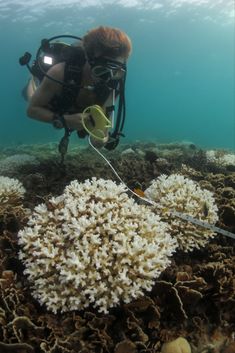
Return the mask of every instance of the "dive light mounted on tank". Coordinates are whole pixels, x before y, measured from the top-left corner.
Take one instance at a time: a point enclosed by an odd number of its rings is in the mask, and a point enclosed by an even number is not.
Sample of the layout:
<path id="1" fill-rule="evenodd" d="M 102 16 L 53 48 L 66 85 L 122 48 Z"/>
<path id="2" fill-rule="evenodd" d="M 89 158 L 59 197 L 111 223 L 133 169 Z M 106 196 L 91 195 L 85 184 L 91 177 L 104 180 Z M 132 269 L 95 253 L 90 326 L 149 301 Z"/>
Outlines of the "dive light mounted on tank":
<path id="1" fill-rule="evenodd" d="M 69 85 L 62 81 L 55 79 L 46 73 L 50 67 L 60 62 L 65 61 L 69 54 L 71 49 L 71 45 L 64 42 L 56 41 L 65 38 L 74 39 L 81 42 L 82 38 L 76 36 L 70 35 L 57 35 L 59 36 L 54 36 L 48 39 L 42 39 L 41 44 L 36 53 L 36 57 L 31 66 L 30 67 L 30 62 L 32 57 L 31 53 L 27 52 L 21 57 L 19 58 L 19 62 L 21 66 L 26 66 L 31 74 L 36 77 L 41 76 L 40 78 L 46 77 L 55 82 L 60 84 L 64 86 Z M 55 56 L 57 55 L 59 57 L 59 61 Z M 73 45 L 73 49 L 75 48 Z"/>

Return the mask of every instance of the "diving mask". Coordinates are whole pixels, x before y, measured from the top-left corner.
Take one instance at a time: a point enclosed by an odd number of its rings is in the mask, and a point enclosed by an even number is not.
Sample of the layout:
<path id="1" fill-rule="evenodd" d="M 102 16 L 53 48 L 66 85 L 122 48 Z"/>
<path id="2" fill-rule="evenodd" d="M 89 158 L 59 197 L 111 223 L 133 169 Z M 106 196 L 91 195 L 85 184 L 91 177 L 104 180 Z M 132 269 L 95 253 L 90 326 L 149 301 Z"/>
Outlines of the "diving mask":
<path id="1" fill-rule="evenodd" d="M 111 121 L 106 117 L 104 113 L 102 108 L 98 105 L 95 105 L 85 108 L 82 114 L 82 122 L 83 128 L 87 131 L 89 135 L 96 139 L 102 142 L 107 135 L 106 131 L 107 129 L 112 127 Z M 89 116 L 85 115 L 89 113 Z"/>
<path id="2" fill-rule="evenodd" d="M 126 64 L 118 61 L 105 59 L 104 58 L 100 58 L 94 60 L 90 62 L 91 66 L 91 70 L 94 77 L 100 79 L 105 82 L 107 82 L 111 80 L 119 80 L 123 78 L 126 72 Z"/>

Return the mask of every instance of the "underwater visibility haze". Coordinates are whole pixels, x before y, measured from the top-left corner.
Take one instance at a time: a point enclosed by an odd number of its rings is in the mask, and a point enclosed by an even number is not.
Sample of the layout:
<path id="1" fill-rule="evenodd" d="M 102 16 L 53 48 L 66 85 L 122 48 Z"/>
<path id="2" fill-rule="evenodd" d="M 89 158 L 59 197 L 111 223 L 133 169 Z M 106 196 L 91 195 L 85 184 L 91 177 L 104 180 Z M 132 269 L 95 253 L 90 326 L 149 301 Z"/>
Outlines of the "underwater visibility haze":
<path id="1" fill-rule="evenodd" d="M 127 107 L 126 124 L 124 130 L 126 137 L 123 142 L 137 140 L 153 140 L 159 142 L 189 141 L 201 147 L 235 149 L 234 76 L 234 64 L 235 60 L 234 47 L 234 2 L 229 0 L 169 0 L 149 1 L 145 0 L 95 1 L 54 0 L 43 1 L 11 0 L 7 1 L 0 0 L 1 46 L 1 118 L 0 145 L 4 146 L 9 145 L 57 141 L 60 135 L 51 126 L 26 118 L 26 103 L 22 97 L 21 92 L 29 77 L 28 69 L 20 66 L 18 60 L 28 50 L 34 57 L 42 39 L 61 34 L 71 34 L 82 37 L 89 29 L 101 25 L 117 27 L 127 32 L 133 42 L 133 52 L 128 64 L 128 71 L 126 89 L 126 101 Z"/>
<path id="2" fill-rule="evenodd" d="M 235 61 L 234 0 L 229 0 L 0 0 L 1 85 L 0 146 L 0 353 L 235 353 L 235 348 L 235 158 L 234 65 Z M 30 76 L 26 67 L 20 66 L 19 59 L 27 50 L 34 59 L 42 39 L 62 35 L 84 36 L 87 31 L 100 25 L 121 28 L 132 39 L 133 51 L 128 62 L 126 89 L 126 120 L 121 141 L 116 149 L 95 148 L 89 139 L 81 140 L 74 132 L 66 155 L 66 143 L 61 145 L 61 156 L 57 146 L 64 132 L 26 116 L 27 104 L 21 93 Z M 103 126 L 110 123 L 99 106 L 87 107 L 92 119 L 84 127 L 90 134 L 97 133 L 102 141 Z M 111 76 L 114 62 L 108 61 Z"/>

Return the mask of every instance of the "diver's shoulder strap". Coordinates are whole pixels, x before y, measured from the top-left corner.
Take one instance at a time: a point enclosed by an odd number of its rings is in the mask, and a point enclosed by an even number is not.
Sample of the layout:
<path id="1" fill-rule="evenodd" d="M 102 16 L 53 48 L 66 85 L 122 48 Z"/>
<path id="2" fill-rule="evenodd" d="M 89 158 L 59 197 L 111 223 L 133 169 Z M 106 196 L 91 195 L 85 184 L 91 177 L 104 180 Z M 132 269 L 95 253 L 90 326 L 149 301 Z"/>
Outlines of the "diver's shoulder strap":
<path id="1" fill-rule="evenodd" d="M 81 86 L 82 76 L 82 72 L 84 65 L 86 61 L 84 52 L 81 47 L 73 47 L 71 54 L 65 61 L 64 76 L 64 83 L 65 83 L 62 87 L 62 91 L 61 98 L 58 103 L 59 103 L 60 114 L 66 112 L 75 102 L 80 90 Z M 64 159 L 68 149 L 69 139 L 71 132 L 69 129 L 65 129 L 64 135 L 60 141 L 58 148 L 61 156 L 61 164 L 64 164 Z"/>
<path id="2" fill-rule="evenodd" d="M 72 54 L 70 56 L 65 62 L 64 77 L 64 81 L 65 85 L 63 85 L 62 94 L 62 98 L 64 102 L 65 108 L 65 109 L 70 107 L 73 104 L 77 97 L 81 86 L 82 76 L 82 72 L 84 65 L 86 61 L 84 52 L 82 48 L 80 47 L 74 47 L 73 50 Z"/>

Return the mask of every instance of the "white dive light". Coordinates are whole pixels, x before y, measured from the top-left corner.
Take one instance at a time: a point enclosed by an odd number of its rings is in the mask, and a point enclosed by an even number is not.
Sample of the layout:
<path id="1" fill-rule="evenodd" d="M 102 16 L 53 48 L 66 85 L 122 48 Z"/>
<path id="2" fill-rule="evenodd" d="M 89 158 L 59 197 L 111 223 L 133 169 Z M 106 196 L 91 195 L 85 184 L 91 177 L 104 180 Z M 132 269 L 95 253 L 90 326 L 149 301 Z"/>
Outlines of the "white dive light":
<path id="1" fill-rule="evenodd" d="M 52 65 L 53 61 L 52 57 L 46 56 L 44 56 L 43 59 L 44 64 Z"/>

